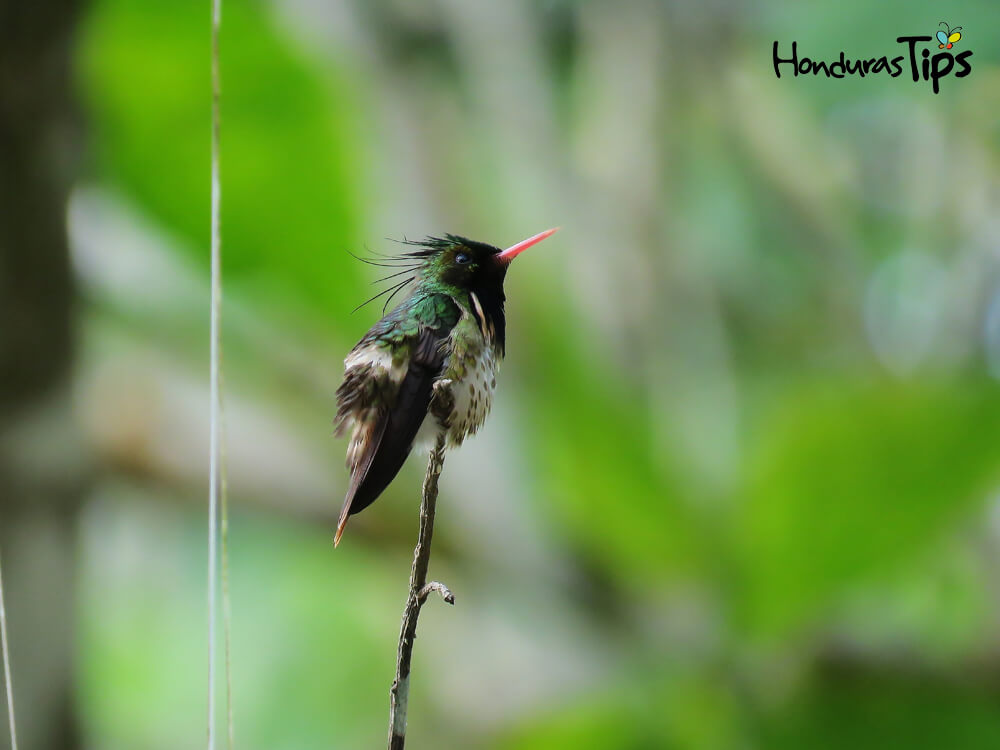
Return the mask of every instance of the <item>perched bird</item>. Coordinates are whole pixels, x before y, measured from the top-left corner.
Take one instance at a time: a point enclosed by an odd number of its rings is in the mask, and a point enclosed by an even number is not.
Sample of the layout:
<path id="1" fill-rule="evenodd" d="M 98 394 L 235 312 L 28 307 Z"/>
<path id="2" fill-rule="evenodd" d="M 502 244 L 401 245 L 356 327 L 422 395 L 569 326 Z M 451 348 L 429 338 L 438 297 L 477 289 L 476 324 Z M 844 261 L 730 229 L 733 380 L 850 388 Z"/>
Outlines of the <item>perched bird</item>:
<path id="1" fill-rule="evenodd" d="M 361 511 L 377 499 L 399 471 L 415 443 L 433 442 L 444 431 L 449 445 L 456 446 L 481 427 L 490 409 L 496 373 L 505 349 L 504 280 L 510 262 L 523 251 L 557 231 L 552 228 L 505 249 L 453 235 L 409 243 L 418 249 L 376 264 L 402 269 L 386 278 L 410 276 L 381 293 L 396 292 L 415 281 L 411 294 L 367 332 L 345 359 L 345 377 L 337 392 L 338 408 L 335 420 L 337 435 L 351 431 L 346 461 L 351 477 L 336 530 L 335 545 L 339 543 L 349 516 Z"/>

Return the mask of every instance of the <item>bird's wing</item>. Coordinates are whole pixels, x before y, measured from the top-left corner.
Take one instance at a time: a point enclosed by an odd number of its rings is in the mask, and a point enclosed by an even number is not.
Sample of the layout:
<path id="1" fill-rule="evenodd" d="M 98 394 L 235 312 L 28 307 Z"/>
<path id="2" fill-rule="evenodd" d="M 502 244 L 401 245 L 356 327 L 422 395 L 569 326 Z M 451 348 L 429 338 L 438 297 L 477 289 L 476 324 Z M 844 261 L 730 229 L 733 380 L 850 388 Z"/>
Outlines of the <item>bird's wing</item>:
<path id="1" fill-rule="evenodd" d="M 415 437 L 428 411 L 434 381 L 441 373 L 451 330 L 461 315 L 458 305 L 447 295 L 434 294 L 421 297 L 401 306 L 377 323 L 345 359 L 345 379 L 337 392 L 338 410 L 335 422 L 339 435 L 351 425 L 352 431 L 347 457 L 351 478 L 337 525 L 335 544 L 339 542 L 348 518 L 373 503 L 397 474 L 410 452 Z"/>

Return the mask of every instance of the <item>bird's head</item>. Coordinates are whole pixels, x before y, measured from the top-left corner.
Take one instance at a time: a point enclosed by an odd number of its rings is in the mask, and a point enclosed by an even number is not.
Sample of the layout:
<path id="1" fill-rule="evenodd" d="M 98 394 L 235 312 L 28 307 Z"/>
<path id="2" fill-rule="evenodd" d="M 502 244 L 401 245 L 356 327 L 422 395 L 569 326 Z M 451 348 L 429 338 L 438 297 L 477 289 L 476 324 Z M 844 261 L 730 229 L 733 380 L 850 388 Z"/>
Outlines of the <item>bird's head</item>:
<path id="1" fill-rule="evenodd" d="M 470 311 L 479 323 L 486 337 L 493 342 L 502 356 L 505 344 L 505 325 L 503 284 L 509 264 L 520 253 L 554 233 L 557 229 L 549 229 L 519 242 L 503 250 L 498 247 L 449 234 L 441 238 L 429 238 L 414 244 L 420 248 L 406 255 L 419 262 L 415 272 L 422 286 L 467 300 Z"/>
<path id="2" fill-rule="evenodd" d="M 412 243 L 420 248 L 406 255 L 420 261 L 418 272 L 422 282 L 440 286 L 449 291 L 474 292 L 481 296 L 502 296 L 503 282 L 510 263 L 520 253 L 554 233 L 557 229 L 550 229 L 522 241 L 504 250 L 498 247 L 447 233 L 443 238 L 430 238 Z"/>
<path id="3" fill-rule="evenodd" d="M 491 334 L 502 354 L 504 343 L 504 297 L 503 284 L 508 267 L 517 255 L 555 232 L 555 227 L 535 235 L 504 249 L 451 234 L 405 243 L 418 249 L 395 256 L 381 256 L 377 259 L 358 258 L 364 262 L 394 270 L 378 281 L 392 281 L 390 286 L 372 297 L 357 308 L 386 295 L 383 313 L 396 294 L 414 282 L 423 290 L 448 294 L 465 304 Z"/>

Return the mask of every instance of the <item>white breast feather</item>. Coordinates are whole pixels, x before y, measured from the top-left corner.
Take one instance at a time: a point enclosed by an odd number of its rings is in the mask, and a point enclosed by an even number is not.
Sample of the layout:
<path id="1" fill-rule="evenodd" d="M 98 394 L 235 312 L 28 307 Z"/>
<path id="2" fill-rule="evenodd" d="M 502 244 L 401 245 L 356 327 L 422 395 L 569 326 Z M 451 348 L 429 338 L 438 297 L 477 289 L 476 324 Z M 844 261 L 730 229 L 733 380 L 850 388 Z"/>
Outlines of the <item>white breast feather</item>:
<path id="1" fill-rule="evenodd" d="M 491 347 L 483 346 L 482 351 L 473 366 L 466 370 L 466 375 L 461 381 L 439 380 L 437 388 L 445 384 L 454 399 L 454 407 L 451 413 L 451 423 L 448 435 L 450 445 L 455 446 L 461 445 L 465 438 L 476 433 L 483 424 L 490 410 L 495 389 L 498 364 Z M 442 428 L 437 418 L 429 412 L 417 433 L 414 443 L 416 450 L 423 451 L 429 449 L 434 443 Z"/>
<path id="2" fill-rule="evenodd" d="M 475 434 L 485 421 L 491 407 L 496 384 L 498 365 L 491 346 L 484 346 L 474 365 L 463 380 L 452 385 L 452 391 L 455 401 L 449 438 L 452 445 L 458 445 L 469 435 Z"/>

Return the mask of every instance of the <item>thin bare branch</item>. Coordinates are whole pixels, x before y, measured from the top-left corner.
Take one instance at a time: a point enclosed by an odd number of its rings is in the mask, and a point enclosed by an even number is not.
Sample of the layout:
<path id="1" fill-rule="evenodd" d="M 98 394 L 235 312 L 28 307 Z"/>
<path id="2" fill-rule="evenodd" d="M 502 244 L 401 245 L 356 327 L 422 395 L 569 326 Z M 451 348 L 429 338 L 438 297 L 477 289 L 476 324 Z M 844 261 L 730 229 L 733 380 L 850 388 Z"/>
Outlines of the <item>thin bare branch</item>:
<path id="1" fill-rule="evenodd" d="M 454 604 L 454 596 L 445 585 L 437 581 L 427 582 L 438 491 L 438 480 L 443 466 L 445 449 L 445 435 L 442 431 L 430 453 L 423 486 L 418 539 L 415 549 L 410 578 L 409 593 L 403 616 L 397 654 L 396 674 L 390 693 L 389 750 L 403 750 L 405 743 L 410 671 L 418 617 L 422 606 L 431 592 L 437 591 L 448 604 Z"/>

